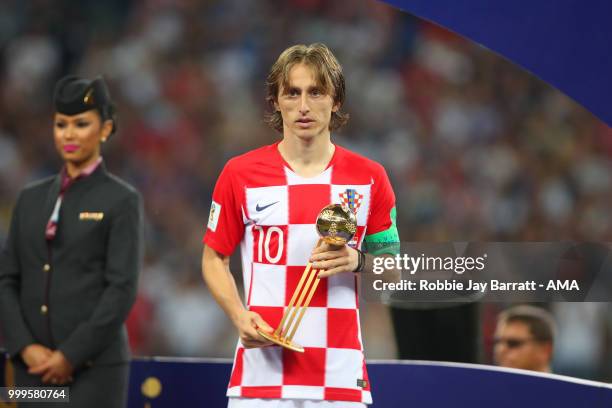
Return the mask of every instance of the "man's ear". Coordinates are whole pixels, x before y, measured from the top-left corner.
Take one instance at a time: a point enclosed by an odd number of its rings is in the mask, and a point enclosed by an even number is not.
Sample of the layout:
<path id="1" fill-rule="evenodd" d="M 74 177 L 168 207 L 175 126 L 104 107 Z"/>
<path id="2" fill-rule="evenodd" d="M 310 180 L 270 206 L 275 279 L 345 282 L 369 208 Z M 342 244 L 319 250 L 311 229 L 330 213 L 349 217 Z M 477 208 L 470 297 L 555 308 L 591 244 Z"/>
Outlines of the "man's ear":
<path id="1" fill-rule="evenodd" d="M 554 346 L 551 342 L 548 342 L 543 345 L 547 353 L 549 358 L 549 362 L 552 361 L 553 356 Z"/>

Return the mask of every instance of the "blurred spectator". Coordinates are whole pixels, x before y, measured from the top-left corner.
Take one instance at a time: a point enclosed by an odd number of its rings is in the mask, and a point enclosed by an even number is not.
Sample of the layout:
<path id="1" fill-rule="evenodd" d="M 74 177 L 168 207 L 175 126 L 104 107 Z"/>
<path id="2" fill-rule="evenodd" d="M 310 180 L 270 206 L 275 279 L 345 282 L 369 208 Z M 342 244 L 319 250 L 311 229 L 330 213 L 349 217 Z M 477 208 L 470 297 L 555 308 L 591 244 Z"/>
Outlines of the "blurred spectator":
<path id="1" fill-rule="evenodd" d="M 555 336 L 555 323 L 550 313 L 543 309 L 526 305 L 520 305 L 506 310 L 499 315 L 494 342 L 494 354 L 497 365 L 504 367 L 546 372 L 551 372 L 551 363 L 553 355 L 553 347 Z"/>

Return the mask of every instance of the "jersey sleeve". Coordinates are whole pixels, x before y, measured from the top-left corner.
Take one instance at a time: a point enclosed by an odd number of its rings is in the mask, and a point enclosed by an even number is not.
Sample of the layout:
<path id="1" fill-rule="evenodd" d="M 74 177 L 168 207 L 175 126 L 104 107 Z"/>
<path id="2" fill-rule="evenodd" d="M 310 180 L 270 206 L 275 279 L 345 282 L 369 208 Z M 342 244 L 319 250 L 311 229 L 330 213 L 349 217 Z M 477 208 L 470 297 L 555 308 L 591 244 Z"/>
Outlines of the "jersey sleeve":
<path id="1" fill-rule="evenodd" d="M 215 186 L 208 221 L 207 228 L 203 240 L 204 243 L 213 249 L 225 255 L 230 256 L 242 239 L 244 234 L 244 224 L 242 210 L 243 198 L 242 189 L 236 179 L 235 170 L 234 172 L 231 160 L 226 165 L 220 175 Z"/>
<path id="2" fill-rule="evenodd" d="M 367 226 L 366 234 L 364 241 L 363 249 L 369 253 L 376 255 L 383 254 L 395 254 L 399 253 L 399 236 L 396 224 L 396 220 L 395 195 L 388 177 L 385 170 L 382 166 L 378 165 L 375 173 L 371 206 L 371 210 Z"/>

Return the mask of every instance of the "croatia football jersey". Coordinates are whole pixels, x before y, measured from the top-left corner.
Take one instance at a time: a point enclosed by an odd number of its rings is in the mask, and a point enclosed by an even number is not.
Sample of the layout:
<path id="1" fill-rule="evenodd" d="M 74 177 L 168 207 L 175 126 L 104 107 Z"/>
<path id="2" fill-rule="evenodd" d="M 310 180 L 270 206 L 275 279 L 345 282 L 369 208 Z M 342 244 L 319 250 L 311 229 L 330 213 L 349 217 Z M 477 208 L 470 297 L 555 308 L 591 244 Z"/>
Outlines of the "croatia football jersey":
<path id="1" fill-rule="evenodd" d="M 316 177 L 306 178 L 297 175 L 281 157 L 276 143 L 252 151 L 232 159 L 226 164 L 215 187 L 207 231 L 203 240 L 207 245 L 225 255 L 231 255 L 239 243 L 241 248 L 243 276 L 247 309 L 259 313 L 272 328 L 277 328 L 318 239 L 315 224 L 319 210 L 332 203 L 349 205 L 356 211 L 357 233 L 350 245 L 360 246 L 366 236 L 392 228 L 391 213 L 395 205 L 395 197 L 384 168 L 379 164 L 338 146 L 326 170 Z M 239 341 L 227 393 L 231 397 L 276 398 L 351 401 L 368 403 L 372 401 L 361 339 L 358 306 L 357 277 L 352 273 L 340 273 L 321 280 L 294 338 L 294 342 L 304 347 L 304 354 L 274 346 L 246 350 Z"/>

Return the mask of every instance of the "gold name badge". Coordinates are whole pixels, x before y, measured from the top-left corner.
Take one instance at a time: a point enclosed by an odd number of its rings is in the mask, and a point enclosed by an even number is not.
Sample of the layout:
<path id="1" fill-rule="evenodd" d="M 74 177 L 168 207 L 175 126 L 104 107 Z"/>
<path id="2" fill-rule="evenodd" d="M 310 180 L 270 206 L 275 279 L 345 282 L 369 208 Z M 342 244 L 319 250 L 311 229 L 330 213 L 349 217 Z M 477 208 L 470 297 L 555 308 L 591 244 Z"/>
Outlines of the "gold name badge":
<path id="1" fill-rule="evenodd" d="M 79 215 L 79 219 L 83 221 L 83 220 L 100 221 L 102 220 L 104 216 L 104 212 L 81 212 Z"/>

